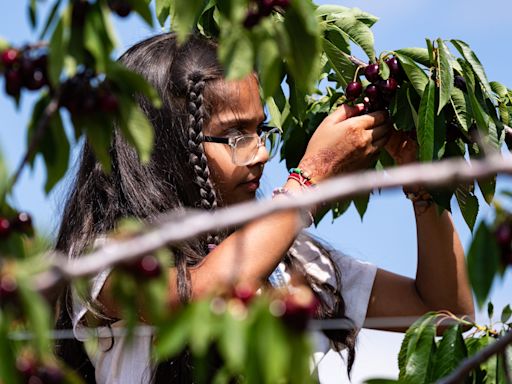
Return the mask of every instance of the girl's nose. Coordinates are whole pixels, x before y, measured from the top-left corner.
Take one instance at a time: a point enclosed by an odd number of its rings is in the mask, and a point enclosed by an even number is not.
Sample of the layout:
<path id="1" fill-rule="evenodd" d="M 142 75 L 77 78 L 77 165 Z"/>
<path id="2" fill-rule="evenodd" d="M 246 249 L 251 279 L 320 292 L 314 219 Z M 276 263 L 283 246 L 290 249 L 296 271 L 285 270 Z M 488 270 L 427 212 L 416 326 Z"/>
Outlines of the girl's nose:
<path id="1" fill-rule="evenodd" d="M 269 153 L 266 148 L 264 144 L 263 142 L 263 144 L 258 146 L 258 149 L 255 157 L 252 163 L 255 164 L 261 163 L 264 164 L 269 160 Z"/>

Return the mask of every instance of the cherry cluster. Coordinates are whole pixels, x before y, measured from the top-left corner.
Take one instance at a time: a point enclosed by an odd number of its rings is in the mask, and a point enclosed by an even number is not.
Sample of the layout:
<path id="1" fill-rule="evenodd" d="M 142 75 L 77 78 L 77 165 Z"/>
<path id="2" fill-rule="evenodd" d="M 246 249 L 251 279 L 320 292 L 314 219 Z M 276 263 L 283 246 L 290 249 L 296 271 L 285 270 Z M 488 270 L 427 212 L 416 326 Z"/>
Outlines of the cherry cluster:
<path id="1" fill-rule="evenodd" d="M 506 220 L 497 226 L 494 232 L 495 239 L 500 249 L 501 262 L 503 267 L 512 266 L 512 221 Z"/>
<path id="2" fill-rule="evenodd" d="M 87 69 L 78 73 L 73 77 L 65 81 L 62 86 L 62 90 L 60 98 L 60 105 L 65 106 L 73 116 L 83 116 L 99 111 L 107 113 L 117 113 L 119 109 L 119 101 L 109 81 L 101 80 L 93 71 Z"/>
<path id="3" fill-rule="evenodd" d="M 250 29 L 257 25 L 263 18 L 268 16 L 275 10 L 279 8 L 284 9 L 288 8 L 290 0 L 256 0 L 253 7 L 247 12 L 244 22 L 244 26 L 248 29 Z"/>
<path id="4" fill-rule="evenodd" d="M 18 98 L 23 87 L 29 90 L 37 90 L 48 84 L 47 65 L 47 56 L 46 51 L 39 48 L 26 47 L 22 49 L 18 49 L 11 47 L 1 52 L 0 59 L 4 71 L 5 81 L 5 90 L 8 95 Z"/>
<path id="5" fill-rule="evenodd" d="M 59 384 L 64 382 L 65 377 L 63 371 L 56 365 L 44 364 L 38 361 L 33 356 L 19 356 L 16 361 L 16 368 L 24 383 L 35 384 Z"/>
<path id="6" fill-rule="evenodd" d="M 32 221 L 31 217 L 28 213 L 24 212 L 19 212 L 13 217 L 9 218 L 0 216 L 0 239 L 5 239 L 9 237 L 13 231 L 25 234 L 30 234 L 33 230 L 32 225 Z"/>
<path id="7" fill-rule="evenodd" d="M 359 81 L 354 81 L 349 83 L 346 88 L 345 93 L 347 100 L 351 101 L 355 101 L 363 96 L 362 100 L 366 108 L 366 112 L 370 112 L 386 108 L 391 100 L 397 89 L 402 78 L 402 68 L 396 57 L 390 57 L 384 61 L 390 69 L 390 76 L 385 81 L 380 75 L 380 68 L 379 63 L 372 63 L 364 67 L 364 74 L 366 78 L 370 83 L 363 91 L 363 84 Z"/>

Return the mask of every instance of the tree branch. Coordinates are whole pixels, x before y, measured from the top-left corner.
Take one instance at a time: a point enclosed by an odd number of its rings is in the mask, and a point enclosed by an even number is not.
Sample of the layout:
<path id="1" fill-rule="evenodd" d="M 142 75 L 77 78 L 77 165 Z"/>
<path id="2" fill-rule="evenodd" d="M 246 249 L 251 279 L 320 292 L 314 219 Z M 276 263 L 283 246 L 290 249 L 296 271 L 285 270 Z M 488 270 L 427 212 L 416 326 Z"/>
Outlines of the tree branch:
<path id="1" fill-rule="evenodd" d="M 53 268 L 36 276 L 35 281 L 37 289 L 46 291 L 63 279 L 70 279 L 93 275 L 123 261 L 132 260 L 154 251 L 166 245 L 175 244 L 208 232 L 240 224 L 280 211 L 292 209 L 306 209 L 319 203 L 337 200 L 372 191 L 377 188 L 386 189 L 402 186 L 410 186 L 418 184 L 434 187 L 486 177 L 500 172 L 512 173 L 512 161 L 495 154 L 483 160 L 473 161 L 470 166 L 465 160 L 452 159 L 428 164 L 415 164 L 389 169 L 385 171 L 369 171 L 338 177 L 322 183 L 315 188 L 309 189 L 291 199 L 282 199 L 245 203 L 221 209 L 214 212 L 191 210 L 176 215 L 176 213 L 163 215 L 159 224 L 151 228 L 145 233 L 123 241 L 113 241 L 100 249 L 78 259 L 68 260 L 62 256 L 54 255 Z"/>
<path id="2" fill-rule="evenodd" d="M 465 359 L 451 374 L 438 381 L 437 384 L 454 384 L 463 382 L 465 377 L 476 367 L 491 357 L 504 351 L 508 345 L 512 344 L 512 331 L 508 331 L 495 342 L 489 345 L 474 355 Z"/>

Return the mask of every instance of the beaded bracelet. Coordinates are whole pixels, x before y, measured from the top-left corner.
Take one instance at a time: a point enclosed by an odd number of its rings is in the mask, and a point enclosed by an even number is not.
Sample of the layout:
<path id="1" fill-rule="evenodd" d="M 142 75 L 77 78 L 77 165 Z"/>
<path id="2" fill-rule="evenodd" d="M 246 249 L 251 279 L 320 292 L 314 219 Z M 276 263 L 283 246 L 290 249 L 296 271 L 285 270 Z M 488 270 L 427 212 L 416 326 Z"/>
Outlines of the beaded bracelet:
<path id="1" fill-rule="evenodd" d="M 289 173 L 288 180 L 294 180 L 298 182 L 302 187 L 310 187 L 316 184 L 311 180 L 311 178 L 307 172 L 299 168 L 290 168 Z"/>
<path id="2" fill-rule="evenodd" d="M 403 191 L 407 199 L 411 200 L 411 201 L 415 207 L 421 208 L 422 213 L 429 208 L 434 202 L 432 197 L 429 192 L 424 189 L 420 189 L 416 191 L 409 191 L 404 188 Z"/>
<path id="3" fill-rule="evenodd" d="M 305 227 L 310 227 L 314 222 L 314 217 L 312 213 L 308 210 L 301 210 L 301 214 Z M 293 196 L 292 195 L 289 190 L 283 187 L 278 187 L 280 188 L 275 188 L 272 193 L 272 198 L 274 198 L 280 195 L 284 195 L 289 197 Z"/>

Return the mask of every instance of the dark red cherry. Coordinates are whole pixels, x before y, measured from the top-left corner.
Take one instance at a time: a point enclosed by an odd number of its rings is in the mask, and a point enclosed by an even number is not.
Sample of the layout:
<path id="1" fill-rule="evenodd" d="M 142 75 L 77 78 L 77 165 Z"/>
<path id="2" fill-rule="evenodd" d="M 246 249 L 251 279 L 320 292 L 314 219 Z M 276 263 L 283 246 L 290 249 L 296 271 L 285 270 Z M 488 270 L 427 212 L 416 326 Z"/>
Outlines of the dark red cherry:
<path id="1" fill-rule="evenodd" d="M 119 101 L 116 95 L 111 92 L 107 92 L 101 96 L 99 102 L 100 108 L 103 112 L 108 113 L 114 113 L 118 111 L 119 107 Z"/>
<path id="2" fill-rule="evenodd" d="M 268 16 L 272 13 L 274 6 L 274 1 L 272 0 L 258 0 L 258 7 L 260 15 L 264 16 Z"/>
<path id="3" fill-rule="evenodd" d="M 248 29 L 251 29 L 259 23 L 261 19 L 261 14 L 252 10 L 248 11 L 244 21 L 244 27 Z"/>
<path id="4" fill-rule="evenodd" d="M 386 80 L 382 80 L 378 82 L 378 86 L 383 95 L 392 96 L 396 91 L 398 86 L 398 82 L 393 78 L 391 77 Z"/>
<path id="5" fill-rule="evenodd" d="M 16 369 L 25 379 L 29 379 L 31 376 L 35 376 L 37 373 L 38 367 L 37 362 L 33 357 L 21 356 L 16 359 Z"/>
<path id="6" fill-rule="evenodd" d="M 370 102 L 380 99 L 380 92 L 378 88 L 375 84 L 371 84 L 367 86 L 365 90 L 365 94 L 368 98 Z"/>
<path id="7" fill-rule="evenodd" d="M 12 228 L 20 232 L 24 233 L 28 233 L 32 231 L 32 219 L 30 215 L 26 212 L 19 212 L 16 216 L 15 218 L 11 219 L 11 222 Z"/>
<path id="8" fill-rule="evenodd" d="M 347 86 L 345 92 L 346 96 L 349 101 L 352 101 L 356 99 L 361 95 L 362 91 L 362 85 L 360 82 L 354 81 L 355 82 L 350 82 Z"/>
<path id="9" fill-rule="evenodd" d="M 254 290 L 249 286 L 245 285 L 241 284 L 243 285 L 237 285 L 235 288 L 234 293 L 234 297 L 240 300 L 245 304 L 247 304 L 254 298 L 256 294 Z"/>
<path id="10" fill-rule="evenodd" d="M 0 239 L 4 239 L 8 237 L 10 234 L 12 230 L 11 224 L 9 220 L 5 218 L 1 217 L 0 218 Z"/>
<path id="11" fill-rule="evenodd" d="M 280 7 L 284 9 L 288 8 L 290 3 L 290 0 L 274 0 L 274 5 L 278 7 Z"/>
<path id="12" fill-rule="evenodd" d="M 7 94 L 14 97 L 18 97 L 20 95 L 22 84 L 22 77 L 20 71 L 14 69 L 6 70 L 5 77 L 5 90 Z"/>
<path id="13" fill-rule="evenodd" d="M 46 78 L 44 72 L 40 69 L 38 68 L 33 71 L 32 75 L 28 78 L 24 78 L 24 85 L 30 90 L 37 90 L 41 88 L 45 85 L 47 84 Z"/>
<path id="14" fill-rule="evenodd" d="M 501 255 L 501 263 L 503 267 L 512 266 L 512 250 L 508 249 L 506 250 L 502 250 Z"/>
<path id="15" fill-rule="evenodd" d="M 502 222 L 496 229 L 494 233 L 496 241 L 501 247 L 510 247 L 512 243 L 512 227 L 510 223 L 508 222 Z"/>
<path id="16" fill-rule="evenodd" d="M 463 76 L 457 75 L 454 78 L 454 86 L 464 92 L 467 92 L 467 87 L 466 82 Z"/>
<path id="17" fill-rule="evenodd" d="M 41 379 L 43 383 L 59 384 L 63 382 L 64 380 L 64 375 L 62 371 L 59 367 L 55 366 L 51 366 L 47 365 L 49 366 L 44 366 L 40 367 L 38 371 L 38 375 Z"/>
<path id="18" fill-rule="evenodd" d="M 132 9 L 132 8 L 131 4 L 124 0 L 109 0 L 108 4 L 111 10 L 121 17 L 126 17 L 131 13 Z"/>
<path id="19" fill-rule="evenodd" d="M 384 61 L 388 66 L 390 70 L 391 75 L 396 78 L 400 78 L 402 74 L 402 69 L 400 64 L 396 57 L 391 57 Z"/>
<path id="20" fill-rule="evenodd" d="M 13 48 L 8 48 L 1 53 L 0 59 L 5 67 L 8 68 L 12 67 L 17 61 L 19 57 L 20 52 L 17 49 Z"/>
<path id="21" fill-rule="evenodd" d="M 374 64 L 370 64 L 364 68 L 364 74 L 368 81 L 372 82 L 372 83 L 376 82 L 380 79 L 379 72 L 379 64 L 375 63 Z"/>

